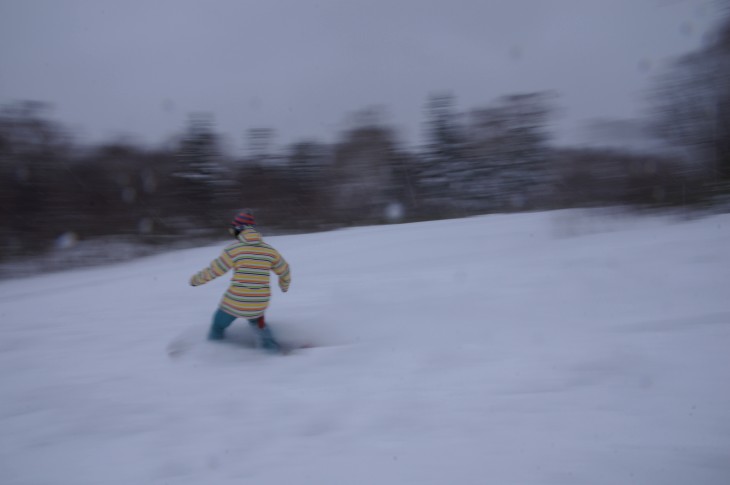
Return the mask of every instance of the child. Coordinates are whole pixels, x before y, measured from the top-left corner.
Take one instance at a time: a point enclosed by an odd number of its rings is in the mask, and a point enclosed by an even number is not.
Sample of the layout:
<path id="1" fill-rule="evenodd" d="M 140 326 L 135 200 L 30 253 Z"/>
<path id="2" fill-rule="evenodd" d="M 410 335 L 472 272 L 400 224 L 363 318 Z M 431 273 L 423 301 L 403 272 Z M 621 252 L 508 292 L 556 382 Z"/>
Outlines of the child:
<path id="1" fill-rule="evenodd" d="M 279 352 L 280 348 L 264 319 L 264 312 L 268 306 L 271 293 L 270 284 L 270 271 L 274 271 L 278 276 L 278 283 L 281 290 L 287 292 L 291 279 L 289 265 L 276 249 L 264 242 L 260 233 L 256 231 L 254 217 L 248 209 L 236 215 L 228 231 L 236 238 L 236 242 L 229 245 L 224 249 L 220 257 L 213 261 L 210 266 L 192 276 L 190 283 L 194 287 L 204 284 L 232 269 L 234 270 L 230 286 L 225 294 L 213 319 L 208 336 L 208 340 L 220 340 L 224 338 L 224 331 L 237 318 L 246 318 L 256 335 L 256 345 L 271 353 Z"/>

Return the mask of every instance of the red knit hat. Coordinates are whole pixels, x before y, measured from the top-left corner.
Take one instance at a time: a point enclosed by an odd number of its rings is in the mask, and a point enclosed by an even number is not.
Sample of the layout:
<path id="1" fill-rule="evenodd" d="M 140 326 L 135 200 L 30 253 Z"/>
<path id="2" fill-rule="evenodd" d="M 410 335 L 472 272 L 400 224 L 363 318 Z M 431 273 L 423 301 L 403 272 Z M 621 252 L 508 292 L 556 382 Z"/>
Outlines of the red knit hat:
<path id="1" fill-rule="evenodd" d="M 245 210 L 236 215 L 236 216 L 231 222 L 231 228 L 242 230 L 244 226 L 255 226 L 255 219 L 250 210 Z"/>

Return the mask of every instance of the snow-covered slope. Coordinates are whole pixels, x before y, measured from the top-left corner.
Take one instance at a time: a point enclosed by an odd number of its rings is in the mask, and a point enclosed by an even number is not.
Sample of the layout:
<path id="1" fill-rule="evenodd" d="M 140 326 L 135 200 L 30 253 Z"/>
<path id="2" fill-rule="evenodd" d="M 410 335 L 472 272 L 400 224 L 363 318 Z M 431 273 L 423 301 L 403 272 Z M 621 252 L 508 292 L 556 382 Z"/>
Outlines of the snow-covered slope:
<path id="1" fill-rule="evenodd" d="M 730 480 L 730 215 L 687 221 L 653 218 L 622 220 L 563 211 L 353 229 L 328 233 L 269 238 L 294 267 L 291 292 L 275 294 L 267 317 L 282 341 L 321 345 L 289 356 L 267 356 L 241 346 L 202 341 L 227 278 L 196 288 L 188 287 L 188 277 L 216 257 L 223 245 L 180 251 L 123 264 L 0 282 L 0 484 L 419 484 L 685 484 L 726 485 Z M 170 358 L 168 345 L 181 341 L 193 344 L 184 354 Z M 245 340 L 247 328 L 239 322 L 230 331 L 234 340 Z"/>

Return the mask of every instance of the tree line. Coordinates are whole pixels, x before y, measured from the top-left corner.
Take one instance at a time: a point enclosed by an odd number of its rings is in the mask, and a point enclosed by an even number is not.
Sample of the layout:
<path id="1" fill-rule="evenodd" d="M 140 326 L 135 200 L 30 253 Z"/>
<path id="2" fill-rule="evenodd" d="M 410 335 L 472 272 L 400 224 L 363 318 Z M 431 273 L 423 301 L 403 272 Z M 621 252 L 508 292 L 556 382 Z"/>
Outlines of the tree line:
<path id="1" fill-rule="evenodd" d="M 353 225 L 424 220 L 498 212 L 610 205 L 661 206 L 691 206 L 711 203 L 729 192 L 730 174 L 730 22 L 726 19 L 703 48 L 679 59 L 657 79 L 651 96 L 653 110 L 645 121 L 665 147 L 660 152 L 556 147 L 549 131 L 556 111 L 555 98 L 549 91 L 504 95 L 488 105 L 459 112 L 453 94 L 432 94 L 425 104 L 426 144 L 417 148 L 406 148 L 379 109 L 368 109 L 356 114 L 334 144 L 305 139 L 279 149 L 272 144 L 274 129 L 260 128 L 248 132 L 249 151 L 244 157 L 226 154 L 212 115 L 191 114 L 183 133 L 165 148 L 144 148 L 123 140 L 85 147 L 74 142 L 64 126 L 50 119 L 47 106 L 37 102 L 18 102 L 0 108 L 0 243 L 4 259 L 49 248 L 61 237 L 86 239 L 103 236 L 123 236 L 154 243 L 221 236 L 233 212 L 244 207 L 252 207 L 267 228 L 291 231 L 319 230 Z"/>

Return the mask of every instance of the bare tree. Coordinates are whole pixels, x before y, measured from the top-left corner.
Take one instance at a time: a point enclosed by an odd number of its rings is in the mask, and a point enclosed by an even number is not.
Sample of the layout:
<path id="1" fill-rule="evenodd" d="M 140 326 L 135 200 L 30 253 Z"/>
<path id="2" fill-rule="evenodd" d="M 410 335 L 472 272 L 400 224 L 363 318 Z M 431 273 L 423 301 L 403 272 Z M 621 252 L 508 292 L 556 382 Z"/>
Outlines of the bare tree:
<path id="1" fill-rule="evenodd" d="M 364 111 L 357 114 L 354 127 L 344 133 L 340 142 L 335 146 L 333 172 L 334 192 L 334 203 L 339 208 L 340 219 L 345 220 L 361 219 L 367 221 L 376 221 L 382 218 L 386 207 L 393 201 L 395 187 L 394 166 L 397 162 L 397 144 L 394 130 L 380 121 L 381 113 L 370 111 Z"/>
<path id="2" fill-rule="evenodd" d="M 548 185 L 549 139 L 548 121 L 553 110 L 551 93 L 537 92 L 504 96 L 491 106 L 471 111 L 468 130 L 469 169 L 471 175 L 464 188 L 472 197 L 489 201 L 498 209 L 522 209 L 535 203 L 541 198 Z"/>
<path id="3" fill-rule="evenodd" d="M 677 60 L 658 79 L 651 98 L 655 129 L 670 145 L 682 150 L 690 168 L 706 170 L 717 181 L 730 181 L 730 15 L 727 15 L 706 46 Z"/>

